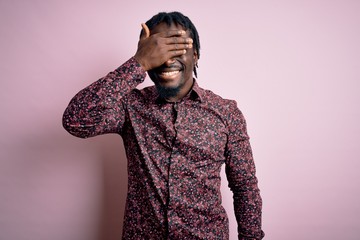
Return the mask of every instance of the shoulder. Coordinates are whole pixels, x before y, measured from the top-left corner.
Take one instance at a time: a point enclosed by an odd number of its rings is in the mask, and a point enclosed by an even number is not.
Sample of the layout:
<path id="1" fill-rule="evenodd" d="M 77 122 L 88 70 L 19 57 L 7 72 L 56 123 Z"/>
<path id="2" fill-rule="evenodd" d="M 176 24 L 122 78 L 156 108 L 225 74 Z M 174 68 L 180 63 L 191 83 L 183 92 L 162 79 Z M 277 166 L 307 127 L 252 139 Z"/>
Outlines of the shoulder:
<path id="1" fill-rule="evenodd" d="M 217 94 L 210 90 L 206 89 L 202 89 L 203 99 L 203 101 L 211 106 L 220 110 L 221 111 L 231 113 L 232 111 L 239 110 L 238 105 L 236 100 L 230 99 L 225 98 Z"/>
<path id="2" fill-rule="evenodd" d="M 156 99 L 158 95 L 157 92 L 156 88 L 153 84 L 152 86 L 149 86 L 142 89 L 136 89 L 137 93 L 138 94 L 142 96 L 143 98 L 148 99 Z"/>
<path id="3" fill-rule="evenodd" d="M 246 121 L 244 116 L 242 112 L 238 106 L 238 104 L 236 100 L 224 98 L 210 90 L 204 89 L 202 89 L 202 95 L 203 103 L 206 107 L 212 111 L 217 113 L 223 120 L 228 126 L 246 126 Z"/>
<path id="4" fill-rule="evenodd" d="M 155 86 L 150 86 L 140 89 L 136 88 L 131 91 L 127 97 L 130 100 L 136 100 L 134 99 L 140 100 L 142 99 L 147 100 L 152 99 L 156 99 L 157 95 L 157 94 Z"/>

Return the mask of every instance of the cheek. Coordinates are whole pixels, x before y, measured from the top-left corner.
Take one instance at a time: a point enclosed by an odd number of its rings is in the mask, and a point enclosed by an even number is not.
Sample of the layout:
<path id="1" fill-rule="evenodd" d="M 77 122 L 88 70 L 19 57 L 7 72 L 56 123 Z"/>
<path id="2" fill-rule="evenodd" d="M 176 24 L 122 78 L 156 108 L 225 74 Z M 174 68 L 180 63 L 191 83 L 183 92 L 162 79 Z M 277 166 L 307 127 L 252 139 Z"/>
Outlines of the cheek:
<path id="1" fill-rule="evenodd" d="M 188 70 L 190 68 L 192 70 L 194 66 L 195 62 L 194 56 L 191 54 L 187 55 L 189 54 L 186 54 L 181 57 L 182 59 L 183 64 L 185 65 Z"/>

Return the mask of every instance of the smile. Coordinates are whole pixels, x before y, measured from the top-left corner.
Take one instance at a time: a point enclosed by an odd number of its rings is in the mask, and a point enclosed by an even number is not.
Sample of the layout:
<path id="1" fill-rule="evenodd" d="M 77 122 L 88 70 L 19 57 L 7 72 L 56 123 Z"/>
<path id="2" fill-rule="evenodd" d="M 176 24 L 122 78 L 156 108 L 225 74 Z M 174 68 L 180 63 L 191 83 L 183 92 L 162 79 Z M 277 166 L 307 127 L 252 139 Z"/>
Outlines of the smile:
<path id="1" fill-rule="evenodd" d="M 173 71 L 167 71 L 159 72 L 159 77 L 163 79 L 164 80 L 172 80 L 176 79 L 179 75 L 180 74 L 180 70 L 175 70 Z"/>
<path id="2" fill-rule="evenodd" d="M 159 75 L 166 76 L 173 76 L 179 73 L 179 71 L 171 71 L 167 72 L 161 72 L 161 74 Z"/>

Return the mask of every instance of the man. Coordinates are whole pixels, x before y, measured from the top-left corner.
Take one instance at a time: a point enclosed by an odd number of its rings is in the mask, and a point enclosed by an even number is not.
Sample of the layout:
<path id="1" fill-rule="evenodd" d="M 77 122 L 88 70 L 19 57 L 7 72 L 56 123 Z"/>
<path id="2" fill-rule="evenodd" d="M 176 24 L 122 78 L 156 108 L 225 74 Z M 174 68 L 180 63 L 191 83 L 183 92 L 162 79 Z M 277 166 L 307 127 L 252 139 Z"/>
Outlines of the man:
<path id="1" fill-rule="evenodd" d="M 198 33 L 190 19 L 178 12 L 159 13 L 143 24 L 136 54 L 114 71 L 82 90 L 72 99 L 63 116 L 63 127 L 74 136 L 85 138 L 107 133 L 117 133 L 122 136 L 128 160 L 128 190 L 122 239 L 229 239 L 228 219 L 225 211 L 221 204 L 220 175 L 221 165 L 225 164 L 229 186 L 234 195 L 234 208 L 237 221 L 239 239 L 262 239 L 264 234 L 261 228 L 261 213 L 262 201 L 258 189 L 254 163 L 247 133 L 245 120 L 235 101 L 223 99 L 210 91 L 200 88 L 193 76 L 196 72 L 197 63 L 200 56 L 200 46 Z M 139 90 L 135 88 L 146 78 L 146 70 L 155 85 Z"/>

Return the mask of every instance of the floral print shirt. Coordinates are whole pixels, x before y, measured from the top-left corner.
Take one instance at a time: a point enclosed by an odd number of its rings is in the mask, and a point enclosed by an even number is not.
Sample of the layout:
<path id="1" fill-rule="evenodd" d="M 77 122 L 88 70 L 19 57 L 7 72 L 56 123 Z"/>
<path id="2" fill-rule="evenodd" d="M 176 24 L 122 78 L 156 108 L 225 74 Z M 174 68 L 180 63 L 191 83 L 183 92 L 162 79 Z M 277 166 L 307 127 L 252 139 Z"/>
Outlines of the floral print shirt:
<path id="1" fill-rule="evenodd" d="M 123 230 L 123 239 L 137 240 L 166 239 L 213 239 L 224 240 L 229 238 L 228 219 L 222 204 L 220 188 L 220 175 L 221 167 L 224 163 L 229 186 L 233 193 L 234 209 L 238 225 L 238 239 L 262 239 L 264 234 L 261 228 L 261 214 L 262 202 L 259 192 L 252 153 L 247 133 L 245 120 L 235 101 L 223 99 L 211 91 L 200 88 L 196 82 L 187 96 L 177 103 L 166 102 L 158 97 L 156 88 L 152 86 L 139 90 L 135 87 L 145 80 L 146 73 L 134 58 L 130 59 L 117 69 L 79 92 L 70 102 L 63 115 L 63 125 L 66 130 L 77 137 L 85 138 L 108 133 L 116 133 L 122 135 L 128 161 L 128 189 Z"/>

